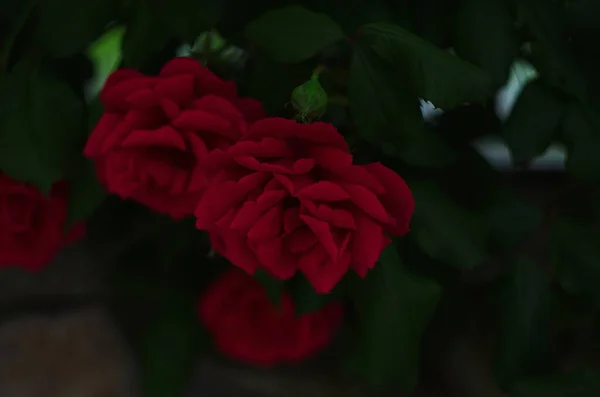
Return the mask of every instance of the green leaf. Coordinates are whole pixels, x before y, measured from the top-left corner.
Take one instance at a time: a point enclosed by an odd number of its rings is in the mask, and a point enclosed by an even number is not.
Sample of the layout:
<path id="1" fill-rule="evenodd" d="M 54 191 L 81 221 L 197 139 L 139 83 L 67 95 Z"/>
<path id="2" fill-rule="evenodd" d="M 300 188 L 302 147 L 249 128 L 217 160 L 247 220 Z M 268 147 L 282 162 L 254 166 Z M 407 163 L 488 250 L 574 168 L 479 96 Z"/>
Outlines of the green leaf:
<path id="1" fill-rule="evenodd" d="M 188 388 L 192 371 L 201 343 L 208 338 L 203 332 L 196 317 L 195 298 L 186 294 L 179 295 L 176 291 L 169 291 L 161 296 L 161 307 L 143 336 L 140 361 L 142 390 L 145 397 L 166 397 L 183 396 Z"/>
<path id="2" fill-rule="evenodd" d="M 328 15 L 339 24 L 346 35 L 353 37 L 356 33 L 358 28 L 366 23 L 381 22 L 394 22 L 397 17 L 403 18 L 410 17 L 410 13 L 405 12 L 409 5 L 405 1 L 395 2 L 392 5 L 385 0 L 373 0 L 366 2 L 363 0 L 345 0 L 343 6 L 336 2 L 328 2 L 322 1 L 311 3 L 311 9 L 317 12 L 321 12 Z"/>
<path id="3" fill-rule="evenodd" d="M 191 44 L 197 36 L 204 32 L 212 29 L 220 20 L 224 5 L 223 0 L 173 0 L 169 1 L 159 0 L 147 0 L 145 4 L 149 7 L 151 14 L 158 20 L 173 34 Z"/>
<path id="4" fill-rule="evenodd" d="M 166 46 L 170 38 L 168 31 L 162 26 L 161 21 L 157 19 L 145 5 L 141 5 L 136 8 L 136 12 L 126 29 L 122 44 L 124 66 L 129 68 L 140 69 Z"/>
<path id="5" fill-rule="evenodd" d="M 114 0 L 90 0 L 85 2 L 76 0 L 49 0 L 40 2 L 36 24 L 36 38 L 47 51 L 56 56 L 67 56 L 83 50 L 93 41 L 100 36 L 109 23 L 113 21 L 116 17 L 120 1 Z"/>
<path id="6" fill-rule="evenodd" d="M 401 70 L 396 69 L 374 52 L 368 41 L 357 40 L 350 67 L 348 92 L 351 112 L 359 134 L 364 139 L 373 143 L 380 143 L 386 141 L 394 143 L 396 147 L 403 147 L 407 137 L 415 137 L 423 132 L 423 119 L 417 94 L 403 78 Z"/>
<path id="7" fill-rule="evenodd" d="M 271 57 L 275 61 L 287 63 L 301 62 L 314 56 L 326 48 L 344 38 L 344 34 L 338 24 L 326 15 L 312 12 L 300 6 L 290 6 L 266 12 L 248 25 L 246 29 L 246 36 L 248 40 Z"/>
<path id="8" fill-rule="evenodd" d="M 511 151 L 514 162 L 518 163 L 528 161 L 544 153 L 547 148 L 551 143 L 558 131 L 564 108 L 563 100 L 549 87 L 540 80 L 534 80 L 527 84 L 519 96 L 511 113 L 506 122 L 503 133 L 503 137 Z"/>
<path id="9" fill-rule="evenodd" d="M 441 287 L 432 280 L 422 278 L 412 274 L 402 266 L 394 244 L 390 244 L 381 255 L 380 261 L 359 286 L 362 293 L 354 300 L 361 332 L 356 350 L 347 360 L 348 369 L 364 378 L 372 384 L 377 386 L 390 383 L 397 383 L 403 393 L 409 396 L 416 385 L 419 369 L 419 348 L 421 337 L 433 314 L 441 294 Z"/>
<path id="10" fill-rule="evenodd" d="M 37 0 L 5 0 L 0 3 L 0 72 L 4 72 L 8 65 L 9 60 L 13 52 L 13 48 L 16 43 L 19 35 L 29 19 L 37 4 Z"/>
<path id="11" fill-rule="evenodd" d="M 80 171 L 76 176 L 70 180 L 69 189 L 69 206 L 66 225 L 69 226 L 78 221 L 88 219 L 102 203 L 108 194 L 97 179 L 94 167 L 92 163 L 88 161 L 84 161 L 80 167 Z"/>
<path id="12" fill-rule="evenodd" d="M 100 119 L 104 112 L 104 107 L 100 101 L 99 97 L 96 97 L 88 103 L 88 118 L 87 123 L 88 131 L 88 135 L 91 133 Z"/>
<path id="13" fill-rule="evenodd" d="M 270 275 L 265 271 L 261 269 L 255 271 L 253 276 L 264 288 L 269 299 L 275 306 L 279 307 L 285 290 L 285 282 L 281 280 L 275 278 Z"/>
<path id="14" fill-rule="evenodd" d="M 422 133 L 408 139 L 405 145 L 401 146 L 400 155 L 405 162 L 413 166 L 422 167 L 443 167 L 453 165 L 458 158 L 453 148 L 438 134 L 426 128 Z"/>
<path id="15" fill-rule="evenodd" d="M 511 251 L 524 242 L 535 230 L 541 226 L 543 218 L 543 213 L 542 208 L 538 205 L 531 203 L 520 197 L 513 190 L 498 189 L 495 193 L 492 204 L 487 207 L 484 216 L 485 220 L 490 229 L 490 233 L 494 236 L 496 240 L 505 251 Z"/>
<path id="16" fill-rule="evenodd" d="M 566 2 L 549 2 L 545 0 L 517 0 L 520 16 L 532 33 L 536 40 L 532 48 L 534 60 L 534 65 L 538 71 L 542 75 L 556 87 L 585 101 L 587 93 L 586 82 L 583 78 L 570 50 L 571 46 L 568 40 L 570 36 L 569 29 L 566 25 L 564 16 L 566 12 L 565 6 Z"/>
<path id="17" fill-rule="evenodd" d="M 389 62 L 397 70 L 398 76 L 419 97 L 431 102 L 437 107 L 445 110 L 467 102 L 478 101 L 486 99 L 493 93 L 493 86 L 490 76 L 477 66 L 465 61 L 454 55 L 437 47 L 423 39 L 398 26 L 384 23 L 378 23 L 362 26 L 357 45 L 363 41 L 373 48 L 376 53 Z"/>
<path id="18" fill-rule="evenodd" d="M 437 46 L 443 48 L 447 48 L 452 46 L 452 31 L 453 25 L 456 15 L 459 0 L 420 0 L 410 5 L 414 8 L 414 18 L 416 27 L 414 31 L 419 36 Z"/>
<path id="19" fill-rule="evenodd" d="M 515 34 L 514 25 L 509 7 L 509 2 L 505 0 L 460 0 L 460 4 L 455 21 L 455 37 L 454 49 L 458 56 L 479 66 L 490 74 L 496 86 L 504 85 L 508 79 L 510 68 L 519 49 Z"/>
<path id="20" fill-rule="evenodd" d="M 567 149 L 567 157 L 565 165 L 567 171 L 571 173 L 581 180 L 591 182 L 600 180 L 600 131 L 594 127 L 581 108 L 580 104 L 574 102 L 568 105 L 562 122 L 562 136 L 566 143 Z"/>
<path id="21" fill-rule="evenodd" d="M 469 269 L 481 264 L 488 258 L 485 247 L 487 238 L 488 230 L 482 219 L 473 213 L 469 212 L 447 198 L 443 192 L 433 183 L 425 181 L 409 182 L 416 204 L 415 212 L 411 224 L 412 234 L 423 251 L 433 258 L 444 261 L 460 269 Z"/>
<path id="22" fill-rule="evenodd" d="M 122 43 L 125 30 L 124 26 L 119 25 L 114 27 L 106 32 L 99 38 L 88 46 L 86 53 L 89 59 L 93 64 L 94 72 L 94 76 L 92 80 L 88 82 L 86 89 L 87 97 L 94 97 L 99 93 L 108 77 L 112 72 L 118 68 L 122 60 L 121 41 Z"/>
<path id="23" fill-rule="evenodd" d="M 520 381 L 510 392 L 509 397 L 592 397 L 600 395 L 600 374 L 595 372 L 588 371 L 560 375 L 556 375 L 543 378 L 533 378 Z"/>
<path id="24" fill-rule="evenodd" d="M 340 291 L 341 281 L 330 294 L 318 294 L 304 276 L 300 275 L 294 279 L 292 283 L 291 291 L 294 302 L 295 311 L 297 315 L 301 315 L 311 313 L 319 310 L 333 300 L 340 297 Z"/>
<path id="25" fill-rule="evenodd" d="M 271 115 L 278 115 L 285 114 L 287 104 L 290 103 L 292 93 L 295 88 L 311 78 L 312 70 L 314 66 L 308 62 L 293 64 L 283 64 L 269 59 L 265 56 L 258 55 L 251 58 L 249 66 L 249 74 L 246 84 L 242 85 L 240 91 L 243 91 L 243 95 L 258 99 L 263 103 L 267 112 Z"/>
<path id="26" fill-rule="evenodd" d="M 501 385 L 509 384 L 531 371 L 536 370 L 548 359 L 550 337 L 549 332 L 553 317 L 556 300 L 552 290 L 551 281 L 548 273 L 537 263 L 521 256 L 513 264 L 508 282 L 504 287 L 502 298 L 502 319 L 500 326 L 499 339 L 496 352 L 495 373 Z"/>
<path id="27" fill-rule="evenodd" d="M 15 179 L 33 184 L 46 193 L 54 182 L 66 176 L 70 170 L 73 158 L 80 149 L 80 144 L 86 133 L 84 114 L 84 105 L 78 95 L 62 82 L 44 74 L 42 70 L 34 70 L 23 64 L 19 64 L 0 83 L 0 169 Z"/>
<path id="28" fill-rule="evenodd" d="M 600 305 L 600 269 L 600 239 L 596 231 L 579 221 L 570 218 L 562 217 L 554 221 L 551 227 L 550 241 L 549 245 L 553 255 L 553 262 L 558 279 L 562 287 L 569 292 L 582 295 L 594 301 L 596 305 Z"/>

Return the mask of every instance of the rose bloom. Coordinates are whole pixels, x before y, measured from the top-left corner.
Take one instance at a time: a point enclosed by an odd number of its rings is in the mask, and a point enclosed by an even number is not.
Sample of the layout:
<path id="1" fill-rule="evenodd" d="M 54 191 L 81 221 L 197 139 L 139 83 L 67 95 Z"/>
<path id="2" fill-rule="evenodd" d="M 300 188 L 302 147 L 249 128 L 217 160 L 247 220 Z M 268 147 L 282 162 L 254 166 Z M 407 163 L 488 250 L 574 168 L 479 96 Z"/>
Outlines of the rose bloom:
<path id="1" fill-rule="evenodd" d="M 295 315 L 293 302 L 290 295 L 284 294 L 278 308 L 269 299 L 264 289 L 257 281 L 247 274 L 235 268 L 218 277 L 202 296 L 199 302 L 199 312 L 200 320 L 215 339 L 215 343 L 220 352 L 229 357 L 246 363 L 265 366 L 281 363 L 297 363 L 319 352 L 330 343 L 342 320 L 343 308 L 339 302 L 331 302 L 317 311 L 299 316 Z"/>
<path id="2" fill-rule="evenodd" d="M 64 231 L 68 208 L 67 203 L 68 191 L 65 183 L 56 183 L 52 188 L 49 195 L 45 196 L 33 186 L 13 180 L 4 174 L 0 174 L 0 267 L 7 267 L 18 266 L 31 271 L 39 270 L 52 260 L 62 246 L 75 241 L 83 237 L 85 229 L 83 223 L 77 224 L 66 233 Z"/>
<path id="3" fill-rule="evenodd" d="M 199 202 L 195 212 L 198 228 L 209 231 L 214 249 L 234 264 L 251 274 L 260 267 L 278 279 L 288 279 L 300 270 L 319 293 L 329 293 L 350 268 L 362 277 L 374 266 L 382 250 L 390 241 L 386 234 L 400 236 L 407 233 L 414 206 L 412 194 L 403 179 L 391 170 L 378 163 L 366 165 L 352 165 L 353 159 L 345 140 L 332 125 L 327 123 L 299 124 L 294 121 L 278 118 L 267 118 L 254 123 L 243 139 L 227 149 L 214 151 L 206 162 L 214 172 L 211 184 Z"/>
<path id="4" fill-rule="evenodd" d="M 176 58 L 165 65 L 158 76 L 148 77 L 134 70 L 126 69 L 117 70 L 108 79 L 100 95 L 105 111 L 89 138 L 84 152 L 86 156 L 94 161 L 99 178 L 108 191 L 127 199 L 133 199 L 158 212 L 167 214 L 176 219 L 191 215 L 205 185 L 202 163 L 208 152 L 216 148 L 225 149 L 245 133 L 249 123 L 263 116 L 262 104 L 252 99 L 238 98 L 235 83 L 221 79 L 192 58 Z"/>

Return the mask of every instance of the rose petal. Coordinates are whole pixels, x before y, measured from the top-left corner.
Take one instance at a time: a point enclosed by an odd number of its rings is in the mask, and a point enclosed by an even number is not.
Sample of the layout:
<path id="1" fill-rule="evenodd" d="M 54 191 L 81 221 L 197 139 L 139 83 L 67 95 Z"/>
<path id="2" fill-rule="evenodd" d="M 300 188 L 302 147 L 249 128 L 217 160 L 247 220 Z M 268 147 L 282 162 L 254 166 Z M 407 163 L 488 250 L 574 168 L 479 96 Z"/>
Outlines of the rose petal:
<path id="1" fill-rule="evenodd" d="M 259 120 L 252 125 L 246 136 L 247 139 L 255 140 L 267 137 L 286 139 L 294 138 L 304 140 L 315 143 L 332 145 L 348 152 L 349 148 L 344 138 L 335 128 L 332 124 L 319 122 L 310 124 L 300 124 L 295 121 L 281 118 L 271 117 L 265 119 Z"/>
<path id="2" fill-rule="evenodd" d="M 248 201 L 244 203 L 237 213 L 230 227 L 233 229 L 242 230 L 247 230 L 251 228 L 253 224 L 255 224 L 263 213 L 280 202 L 286 195 L 286 193 L 281 191 L 270 191 L 262 194 L 256 202 L 252 201 Z"/>
<path id="3" fill-rule="evenodd" d="M 272 138 L 265 138 L 258 141 L 239 141 L 228 149 L 228 152 L 233 156 L 241 156 L 243 155 L 253 157 L 266 158 L 293 157 L 293 152 L 286 141 Z"/>
<path id="4" fill-rule="evenodd" d="M 373 268 L 378 259 L 383 247 L 384 238 L 382 226 L 363 214 L 356 214 L 355 221 L 357 226 L 352 239 L 352 244 L 350 248 L 352 255 L 352 267 L 360 277 L 364 278 L 369 270 Z"/>
<path id="5" fill-rule="evenodd" d="M 349 184 L 344 183 L 342 186 L 350 196 L 351 200 L 363 211 L 382 223 L 389 223 L 393 222 L 386 210 L 381 203 L 378 198 L 374 193 L 363 186 L 359 185 Z"/>
<path id="6" fill-rule="evenodd" d="M 330 202 L 341 201 L 350 199 L 350 195 L 340 186 L 329 181 L 322 180 L 303 188 L 294 195 L 299 198 L 324 202 Z"/>
<path id="7" fill-rule="evenodd" d="M 211 236 L 212 246 L 215 250 L 233 264 L 248 273 L 253 274 L 259 267 L 259 263 L 251 249 L 249 248 L 245 237 L 237 234 L 234 232 L 223 229 L 221 229 L 216 236 Z M 219 240 L 217 244 L 213 244 L 216 239 Z M 218 232 L 210 232 L 214 234 Z"/>
<path id="8" fill-rule="evenodd" d="M 351 255 L 347 253 L 341 255 L 341 257 L 334 260 L 329 257 L 325 256 L 318 252 L 318 249 L 314 249 L 310 254 L 305 254 L 299 263 L 299 268 L 318 294 L 326 294 L 330 292 L 346 273 L 349 267 L 351 259 Z"/>
<path id="9" fill-rule="evenodd" d="M 379 163 L 374 163 L 362 166 L 372 175 L 385 187 L 385 194 L 380 195 L 379 199 L 388 212 L 394 219 L 395 223 L 385 229 L 392 235 L 401 236 L 408 232 L 411 218 L 414 212 L 415 206 L 413 195 L 405 181 L 395 172 Z"/>
<path id="10" fill-rule="evenodd" d="M 202 110 L 183 110 L 175 120 L 173 120 L 172 124 L 175 128 L 189 130 L 194 130 L 202 133 L 211 134 L 217 134 L 230 139 L 236 139 L 241 136 L 241 132 L 235 128 L 230 121 L 219 116 Z"/>
<path id="11" fill-rule="evenodd" d="M 310 229 L 306 228 L 299 228 L 289 234 L 286 239 L 286 243 L 288 248 L 291 253 L 298 254 L 305 252 L 312 248 L 318 241 L 314 233 Z"/>
<path id="12" fill-rule="evenodd" d="M 172 148 L 184 151 L 187 149 L 185 141 L 179 132 L 170 126 L 163 126 L 154 130 L 134 130 L 120 143 L 124 147 L 155 147 Z"/>
<path id="13" fill-rule="evenodd" d="M 137 77 L 133 77 L 129 79 L 118 76 L 119 81 L 104 86 L 104 88 L 100 94 L 100 99 L 107 111 L 123 112 L 130 108 L 130 103 L 128 100 L 131 94 L 152 87 L 155 83 L 155 78 L 145 77 L 146 76 Z"/>
<path id="14" fill-rule="evenodd" d="M 197 99 L 190 105 L 190 109 L 196 109 L 205 111 L 213 114 L 222 116 L 222 118 L 228 120 L 233 124 L 238 125 L 246 133 L 246 123 L 240 111 L 234 106 L 230 100 L 220 97 L 216 95 L 208 94 Z"/>
<path id="15" fill-rule="evenodd" d="M 191 75 L 196 76 L 200 74 L 203 68 L 200 62 L 192 58 L 186 57 L 176 57 L 164 65 L 160 72 L 159 76 L 164 77 L 169 77 L 183 75 Z"/>
<path id="16" fill-rule="evenodd" d="M 268 241 L 260 242 L 256 245 L 254 252 L 260 264 L 264 267 L 270 270 L 275 270 L 279 267 L 279 263 L 281 260 L 283 248 L 283 243 L 281 238 L 276 238 Z"/>
<path id="17" fill-rule="evenodd" d="M 130 108 L 134 109 L 143 110 L 151 109 L 157 106 L 160 102 L 160 98 L 154 90 L 149 88 L 145 88 L 134 92 L 127 96 L 126 100 L 129 104 Z"/>
<path id="18" fill-rule="evenodd" d="M 197 218 L 196 227 L 202 230 L 210 230 L 216 220 L 223 216 L 232 207 L 237 206 L 243 201 L 250 191 L 263 185 L 269 177 L 266 174 L 257 172 L 244 177 L 237 182 L 231 181 L 211 186 L 206 190 L 198 204 L 195 213 Z"/>
<path id="19" fill-rule="evenodd" d="M 321 244 L 332 259 L 333 260 L 337 260 L 339 252 L 338 248 L 335 243 L 329 224 L 323 221 L 321 221 L 313 217 L 301 214 L 299 216 L 302 221 L 308 226 L 315 235 L 317 239 Z"/>
<path id="20" fill-rule="evenodd" d="M 171 120 L 172 120 L 176 119 L 179 115 L 181 110 L 179 106 L 172 100 L 168 98 L 160 98 L 159 103 L 160 106 L 165 115 Z"/>
<path id="21" fill-rule="evenodd" d="M 89 137 L 84 150 L 84 155 L 89 158 L 92 158 L 101 154 L 103 144 L 109 135 L 113 133 L 113 132 L 122 120 L 122 116 L 112 113 L 104 113 L 94 128 Z"/>
<path id="22" fill-rule="evenodd" d="M 367 171 L 363 166 L 357 165 L 353 165 L 349 166 L 337 168 L 335 170 L 331 169 L 325 171 L 326 176 L 333 181 L 338 182 L 346 182 L 361 185 L 372 191 L 377 195 L 383 194 L 386 191 L 377 178 Z"/>
<path id="23" fill-rule="evenodd" d="M 188 74 L 184 74 L 180 75 L 170 76 L 158 80 L 153 89 L 159 94 L 172 100 L 180 106 L 185 106 L 192 102 L 195 97 L 194 84 L 194 75 Z"/>
<path id="24" fill-rule="evenodd" d="M 283 206 L 275 206 L 267 210 L 254 224 L 247 232 L 247 238 L 254 240 L 263 240 L 276 237 L 281 234 L 283 223 Z"/>
<path id="25" fill-rule="evenodd" d="M 261 102 L 251 98 L 236 98 L 233 102 L 234 104 L 240 111 L 244 116 L 244 117 L 250 124 L 260 119 L 265 117 L 265 111 L 263 106 Z"/>
<path id="26" fill-rule="evenodd" d="M 349 153 L 336 147 L 326 146 L 311 146 L 309 149 L 309 156 L 314 159 L 316 163 L 325 168 L 334 170 L 352 165 L 353 158 L 352 154 Z"/>

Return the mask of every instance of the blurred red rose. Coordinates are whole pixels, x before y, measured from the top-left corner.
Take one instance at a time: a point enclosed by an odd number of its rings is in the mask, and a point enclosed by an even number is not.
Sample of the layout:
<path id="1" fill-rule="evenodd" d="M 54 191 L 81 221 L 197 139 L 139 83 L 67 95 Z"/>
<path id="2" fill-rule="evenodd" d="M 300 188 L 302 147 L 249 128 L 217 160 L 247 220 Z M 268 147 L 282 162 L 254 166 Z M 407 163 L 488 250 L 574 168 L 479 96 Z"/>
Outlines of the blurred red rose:
<path id="1" fill-rule="evenodd" d="M 262 105 L 254 99 L 238 98 L 235 83 L 220 79 L 197 61 L 190 58 L 176 58 L 166 64 L 158 76 L 148 77 L 134 70 L 124 69 L 115 71 L 108 79 L 100 95 L 105 111 L 89 138 L 84 153 L 95 162 L 99 178 L 110 192 L 125 198 L 133 199 L 158 212 L 167 214 L 176 219 L 191 215 L 205 184 L 202 163 L 208 152 L 216 148 L 225 148 L 238 139 L 246 132 L 248 124 L 263 116 Z"/>
<path id="2" fill-rule="evenodd" d="M 64 230 L 68 207 L 67 203 L 68 193 L 66 183 L 55 183 L 48 197 L 44 195 L 33 186 L 16 181 L 0 173 L 0 267 L 18 266 L 32 271 L 41 269 L 52 259 L 63 245 L 77 240 L 83 237 L 85 230 L 84 224 L 80 223 L 71 228 L 66 234 Z"/>
<path id="3" fill-rule="evenodd" d="M 268 118 L 256 122 L 242 140 L 225 150 L 213 151 L 206 163 L 214 172 L 210 186 L 201 199 L 195 212 L 198 228 L 210 232 L 213 248 L 235 265 L 252 274 L 257 269 L 262 268 L 276 278 L 289 279 L 300 269 L 318 293 L 329 293 L 350 268 L 363 278 L 375 264 L 382 250 L 390 241 L 384 233 L 399 236 L 407 233 L 414 208 L 414 201 L 411 192 L 403 179 L 391 170 L 378 163 L 366 165 L 352 165 L 353 159 L 345 140 L 330 123 L 301 124 L 281 118 Z"/>
<path id="4" fill-rule="evenodd" d="M 199 313 L 201 321 L 212 335 L 219 350 L 225 355 L 237 360 L 252 364 L 267 366 L 282 362 L 293 363 L 299 362 L 317 353 L 329 344 L 342 321 L 343 309 L 340 302 L 331 302 L 317 312 L 296 316 L 291 296 L 285 293 L 278 308 L 269 299 L 263 287 L 252 277 L 237 269 L 232 269 L 219 277 L 205 292 L 199 302 Z"/>

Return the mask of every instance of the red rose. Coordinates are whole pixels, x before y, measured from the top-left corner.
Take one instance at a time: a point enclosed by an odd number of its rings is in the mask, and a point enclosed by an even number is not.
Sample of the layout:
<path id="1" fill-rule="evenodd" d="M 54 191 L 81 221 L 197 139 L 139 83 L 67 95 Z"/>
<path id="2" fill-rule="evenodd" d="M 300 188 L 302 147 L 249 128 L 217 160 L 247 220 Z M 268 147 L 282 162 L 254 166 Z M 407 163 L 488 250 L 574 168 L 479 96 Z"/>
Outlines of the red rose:
<path id="1" fill-rule="evenodd" d="M 285 293 L 279 307 L 273 305 L 262 286 L 250 276 L 236 269 L 232 269 L 221 276 L 206 290 L 199 303 L 199 315 L 206 328 L 213 336 L 219 350 L 229 357 L 248 363 L 267 366 L 283 362 L 296 363 L 317 353 L 329 344 L 342 320 L 343 309 L 339 302 L 332 302 L 316 312 L 299 316 L 295 315 L 292 298 Z"/>
<path id="2" fill-rule="evenodd" d="M 167 214 L 176 219 L 191 215 L 205 185 L 202 163 L 208 152 L 216 148 L 225 148 L 238 139 L 246 132 L 248 124 L 263 116 L 262 104 L 252 99 L 238 98 L 235 84 L 221 79 L 195 60 L 188 58 L 176 58 L 165 65 L 159 76 L 147 77 L 134 70 L 124 69 L 115 71 L 108 79 L 99 96 L 106 110 L 88 139 L 84 155 L 94 160 L 99 178 L 110 192 L 125 198 L 133 199 L 158 212 Z"/>
<path id="3" fill-rule="evenodd" d="M 278 279 L 288 279 L 299 269 L 319 293 L 328 293 L 351 267 L 362 277 L 374 266 L 383 248 L 390 241 L 384 233 L 399 236 L 408 232 L 410 219 L 414 210 L 414 200 L 408 187 L 400 176 L 378 163 L 366 165 L 352 165 L 353 159 L 345 140 L 330 123 L 301 124 L 281 118 L 268 118 L 254 123 L 244 138 L 228 149 L 215 151 L 209 157 L 206 165 L 215 171 L 211 184 L 201 199 L 195 212 L 198 229 L 209 230 L 214 249 L 235 265 L 252 274 L 256 269 L 262 268 Z"/>
<path id="4" fill-rule="evenodd" d="M 20 266 L 29 270 L 39 270 L 53 258 L 63 244 L 70 243 L 84 236 L 84 223 L 78 224 L 65 235 L 64 228 L 68 210 L 67 201 L 67 189 L 65 183 L 57 183 L 52 187 L 49 196 L 45 196 L 34 187 L 14 180 L 0 173 L 0 267 Z"/>

